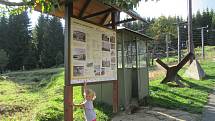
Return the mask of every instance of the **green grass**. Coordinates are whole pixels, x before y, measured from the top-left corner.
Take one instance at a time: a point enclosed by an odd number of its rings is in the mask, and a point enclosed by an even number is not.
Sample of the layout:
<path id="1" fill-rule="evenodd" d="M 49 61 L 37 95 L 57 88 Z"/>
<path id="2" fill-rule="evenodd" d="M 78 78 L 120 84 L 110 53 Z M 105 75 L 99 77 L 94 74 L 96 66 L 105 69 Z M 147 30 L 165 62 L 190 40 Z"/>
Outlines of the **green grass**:
<path id="1" fill-rule="evenodd" d="M 64 75 L 63 68 L 55 68 L 53 69 L 48 69 L 28 71 L 11 72 L 4 75 L 10 78 L 7 80 L 0 80 L 0 121 L 31 121 L 29 120 L 38 121 L 63 121 L 63 99 Z M 215 62 L 209 61 L 201 63 L 207 75 L 208 75 L 206 79 L 200 81 L 192 80 L 185 78 L 185 83 L 191 87 L 179 88 L 161 84 L 160 83 L 163 77 L 159 77 L 155 80 L 150 82 L 150 92 L 151 96 L 150 101 L 150 105 L 154 106 L 158 106 L 172 108 L 176 108 L 185 110 L 196 113 L 201 113 L 203 105 L 205 105 L 207 101 L 208 93 L 211 92 L 215 82 Z M 95 107 L 97 115 L 97 120 L 102 121 L 109 120 L 112 115 L 112 109 L 109 105 L 101 103 L 95 103 Z M 80 103 L 83 99 L 81 95 L 81 87 L 74 87 L 74 103 Z M 83 121 L 83 109 L 79 109 L 75 108 L 74 111 L 74 115 L 75 121 Z M 207 54 L 207 58 L 214 56 L 212 52 L 214 53 L 215 47 L 206 47 Z M 184 70 L 181 70 L 179 74 L 183 74 Z"/>
<path id="2" fill-rule="evenodd" d="M 18 72 L 14 72 L 6 74 L 9 78 L 8 80 L 0 80 L 0 121 L 27 121 L 31 120 L 38 121 L 62 121 L 64 116 L 63 115 L 63 101 L 64 73 L 62 68 L 58 68 L 54 69 L 49 69 L 30 71 Z M 95 106 L 98 120 L 101 121 L 108 120 L 112 114 L 112 110 L 110 106 L 105 104 L 100 103 L 96 103 Z M 81 87 L 74 87 L 74 99 L 75 103 L 80 103 L 83 99 L 81 93 Z M 79 121 L 83 120 L 83 109 L 74 109 L 74 120 Z"/>
<path id="3" fill-rule="evenodd" d="M 201 80 L 194 80 L 187 78 L 183 77 L 184 79 L 183 84 L 184 82 L 187 86 L 183 88 L 176 87 L 171 85 L 160 84 L 161 79 L 160 78 L 150 82 L 150 100 L 149 102 L 151 106 L 158 106 L 168 108 L 176 109 L 181 109 L 189 112 L 196 113 L 202 113 L 203 106 L 207 103 L 208 95 L 213 89 L 215 84 L 215 62 L 211 61 L 206 61 L 201 63 L 201 65 L 206 73 L 207 75 L 205 79 Z M 185 69 L 184 69 L 178 73 L 181 75 L 183 75 Z"/>

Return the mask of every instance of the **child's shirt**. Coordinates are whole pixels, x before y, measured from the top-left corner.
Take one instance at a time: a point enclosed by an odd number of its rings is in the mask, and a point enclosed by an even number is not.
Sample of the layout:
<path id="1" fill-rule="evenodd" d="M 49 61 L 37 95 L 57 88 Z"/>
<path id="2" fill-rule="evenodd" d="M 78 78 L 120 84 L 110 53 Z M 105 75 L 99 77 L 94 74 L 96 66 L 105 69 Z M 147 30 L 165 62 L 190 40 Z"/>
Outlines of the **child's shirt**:
<path id="1" fill-rule="evenodd" d="M 86 100 L 85 104 L 84 102 L 85 116 L 86 121 L 92 121 L 96 119 L 96 114 L 94 110 L 93 103 L 93 102 L 89 100 Z"/>

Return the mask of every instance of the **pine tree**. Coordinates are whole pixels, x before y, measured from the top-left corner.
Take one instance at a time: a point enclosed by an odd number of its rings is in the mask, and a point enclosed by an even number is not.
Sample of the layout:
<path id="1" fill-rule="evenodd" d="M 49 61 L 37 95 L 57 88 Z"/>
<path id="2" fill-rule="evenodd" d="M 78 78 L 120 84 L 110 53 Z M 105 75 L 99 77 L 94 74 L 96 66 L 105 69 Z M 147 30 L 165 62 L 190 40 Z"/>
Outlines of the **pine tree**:
<path id="1" fill-rule="evenodd" d="M 28 54 L 29 45 L 31 41 L 31 39 L 29 27 L 29 19 L 26 11 L 21 14 L 17 15 L 10 15 L 9 20 L 8 26 L 9 28 L 7 36 L 8 36 L 7 45 L 8 45 L 6 51 L 8 52 L 9 56 L 9 63 L 8 65 L 11 70 L 17 70 L 21 69 L 24 65 L 25 64 L 24 61 Z"/>
<path id="2" fill-rule="evenodd" d="M 8 57 L 7 53 L 2 49 L 0 49 L 0 73 L 3 73 L 5 69 L 6 65 L 7 66 L 9 58 Z"/>
<path id="3" fill-rule="evenodd" d="M 45 66 L 44 65 L 42 61 L 42 53 L 44 53 L 45 49 L 46 49 L 44 43 L 45 40 L 47 35 L 48 30 L 47 27 L 48 29 L 48 24 L 49 20 L 47 16 L 46 18 L 43 14 L 41 14 L 38 20 L 38 23 L 35 28 L 35 42 L 37 51 L 36 52 L 36 58 L 38 61 L 38 65 L 40 68 Z"/>
<path id="4" fill-rule="evenodd" d="M 0 49 L 6 49 L 7 44 L 6 46 L 7 37 L 8 29 L 8 24 L 7 26 L 8 22 L 8 19 L 4 16 L 0 18 L 0 41 L 1 45 L 0 43 Z"/>
<path id="5" fill-rule="evenodd" d="M 63 52 L 64 38 L 62 25 L 59 18 L 55 17 L 54 17 L 50 19 L 47 31 L 47 36 L 45 36 L 45 40 L 43 44 L 44 50 L 42 54 L 42 60 L 46 68 L 47 67 L 51 67 L 56 65 L 56 61 L 55 60 L 56 56 L 59 51 Z"/>

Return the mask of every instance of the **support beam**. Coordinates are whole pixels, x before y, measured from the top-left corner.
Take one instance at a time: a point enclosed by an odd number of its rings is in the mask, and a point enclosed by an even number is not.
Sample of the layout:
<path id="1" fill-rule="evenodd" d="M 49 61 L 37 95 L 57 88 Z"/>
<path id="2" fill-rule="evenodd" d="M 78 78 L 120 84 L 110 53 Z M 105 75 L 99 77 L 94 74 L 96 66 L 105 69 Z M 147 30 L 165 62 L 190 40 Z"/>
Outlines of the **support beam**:
<path id="1" fill-rule="evenodd" d="M 189 46 L 188 51 L 189 53 L 193 53 L 195 55 L 194 48 L 193 38 L 192 27 L 192 0 L 188 0 L 188 48 Z M 195 56 L 194 57 L 190 59 L 190 65 L 192 62 L 195 58 Z"/>
<path id="2" fill-rule="evenodd" d="M 85 19 L 93 17 L 104 14 L 108 12 L 111 12 L 113 10 L 111 8 L 98 12 L 94 13 L 83 17 L 81 17 L 81 19 Z"/>
<path id="3" fill-rule="evenodd" d="M 113 112 L 116 113 L 118 112 L 119 102 L 118 97 L 119 99 L 119 95 L 118 92 L 119 94 L 119 89 L 118 80 L 114 80 L 113 83 Z M 117 12 L 113 11 L 111 13 L 112 29 L 115 30 L 117 29 L 115 23 L 116 17 L 116 13 Z"/>
<path id="4" fill-rule="evenodd" d="M 80 18 L 81 18 L 89 5 L 92 0 L 86 0 L 85 5 L 84 3 L 83 7 L 80 12 L 79 17 Z"/>
<path id="5" fill-rule="evenodd" d="M 73 105 L 72 107 L 73 99 L 73 88 L 71 84 L 70 86 L 71 74 L 70 76 L 71 72 L 70 68 L 71 64 L 71 41 L 70 43 L 71 39 L 71 17 L 73 14 L 73 0 L 67 0 L 65 6 L 65 31 L 65 41 L 64 46 L 65 48 L 64 53 L 65 57 L 64 55 L 65 72 L 64 93 L 64 120 L 67 121 L 72 121 L 73 119 Z"/>
<path id="6" fill-rule="evenodd" d="M 105 25 L 104 24 L 106 20 L 110 14 L 111 13 L 107 13 L 103 18 L 100 23 L 101 25 Z"/>
<path id="7" fill-rule="evenodd" d="M 128 22 L 136 20 L 135 18 L 131 18 L 124 20 L 115 22 L 115 26 L 116 25 Z M 104 26 L 108 26 L 113 25 L 111 23 L 109 24 L 104 25 Z"/>

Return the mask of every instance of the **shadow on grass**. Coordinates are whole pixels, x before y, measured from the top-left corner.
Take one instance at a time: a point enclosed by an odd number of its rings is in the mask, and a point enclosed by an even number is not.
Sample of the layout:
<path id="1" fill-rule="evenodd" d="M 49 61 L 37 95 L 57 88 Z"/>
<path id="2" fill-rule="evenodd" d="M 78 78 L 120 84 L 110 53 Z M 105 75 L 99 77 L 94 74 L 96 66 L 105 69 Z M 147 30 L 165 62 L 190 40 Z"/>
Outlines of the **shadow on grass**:
<path id="1" fill-rule="evenodd" d="M 188 84 L 190 87 L 191 88 L 202 91 L 207 92 L 212 92 L 213 90 L 214 89 L 210 88 L 197 84 L 184 79 L 182 81 Z M 206 81 L 208 80 L 204 80 L 202 81 Z"/>
<path id="2" fill-rule="evenodd" d="M 189 99 L 196 102 L 203 103 L 204 103 L 204 102 L 198 99 L 191 97 L 180 94 L 176 93 L 175 92 L 166 90 L 159 87 L 151 86 L 152 88 L 152 90 L 156 88 L 156 90 L 160 90 L 164 92 L 170 93 L 174 95 L 185 99 Z M 163 94 L 162 96 L 164 96 Z"/>
<path id="3" fill-rule="evenodd" d="M 176 99 L 168 97 L 169 96 L 162 95 L 162 98 L 158 97 L 151 97 L 150 99 L 150 103 L 152 106 L 165 107 L 163 108 L 174 109 L 179 109 L 193 113 L 202 113 L 202 109 L 203 109 L 201 106 L 195 105 L 191 103 L 184 103 L 176 100 Z"/>
<path id="4" fill-rule="evenodd" d="M 207 75 L 206 74 L 205 79 L 211 79 L 215 81 L 215 76 Z"/>
<path id="5" fill-rule="evenodd" d="M 204 100 L 202 100 L 197 97 L 195 97 L 195 94 L 192 95 L 192 93 L 194 93 L 196 92 L 189 92 L 188 91 L 188 95 L 181 93 L 180 91 L 178 92 L 175 90 L 171 90 L 171 88 L 175 87 L 177 90 L 177 86 L 175 85 L 168 85 L 166 85 L 170 87 L 165 88 L 167 87 L 162 88 L 162 86 L 150 86 L 150 90 L 155 92 L 155 95 L 152 94 L 149 102 L 152 105 L 168 108 L 173 109 L 177 108 L 180 109 L 190 112 L 195 113 L 201 113 L 203 108 L 203 105 L 207 102 Z M 198 90 L 206 94 L 207 92 L 207 94 L 213 91 L 213 88 L 210 88 L 210 87 L 206 82 L 204 86 L 204 83 L 199 83 L 201 82 L 208 81 L 215 82 L 215 76 L 213 76 L 207 75 L 205 79 L 200 81 L 196 80 L 197 81 L 190 81 L 182 78 L 180 79 L 182 82 L 187 84 L 189 88 L 187 89 L 191 88 L 195 90 Z M 179 90 L 184 88 L 178 88 Z M 208 87 L 206 86 L 207 84 L 208 86 Z M 183 90 L 185 91 L 187 90 Z M 187 92 L 183 92 L 185 93 Z"/>

